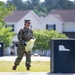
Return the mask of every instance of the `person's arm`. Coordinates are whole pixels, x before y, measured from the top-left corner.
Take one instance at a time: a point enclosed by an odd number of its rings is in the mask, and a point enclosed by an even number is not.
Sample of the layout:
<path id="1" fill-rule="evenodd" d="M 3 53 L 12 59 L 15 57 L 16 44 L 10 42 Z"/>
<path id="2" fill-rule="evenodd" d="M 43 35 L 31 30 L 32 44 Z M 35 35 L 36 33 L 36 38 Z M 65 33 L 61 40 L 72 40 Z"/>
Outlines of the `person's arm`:
<path id="1" fill-rule="evenodd" d="M 33 35 L 33 30 L 32 33 L 32 38 L 34 38 Z"/>
<path id="2" fill-rule="evenodd" d="M 18 37 L 18 39 L 21 43 L 21 44 L 26 46 L 26 44 L 24 40 L 22 39 L 23 35 L 22 37 L 23 33 L 23 30 L 21 28 L 20 30 L 17 37 Z"/>
<path id="3" fill-rule="evenodd" d="M 34 39 L 33 32 L 31 29 L 31 37 L 29 38 Z"/>

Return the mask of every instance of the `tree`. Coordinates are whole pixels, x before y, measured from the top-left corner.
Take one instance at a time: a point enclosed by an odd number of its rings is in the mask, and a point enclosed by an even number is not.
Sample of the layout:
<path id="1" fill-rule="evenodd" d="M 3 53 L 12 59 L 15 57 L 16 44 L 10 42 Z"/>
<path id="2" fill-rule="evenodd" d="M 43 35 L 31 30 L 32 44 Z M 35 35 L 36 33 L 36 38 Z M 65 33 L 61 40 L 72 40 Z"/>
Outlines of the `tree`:
<path id="1" fill-rule="evenodd" d="M 38 4 L 37 6 L 33 6 L 33 11 L 39 16 L 45 16 L 47 12 L 46 8 L 44 8 L 43 9 L 42 4 Z"/>
<path id="2" fill-rule="evenodd" d="M 5 25 L 4 21 L 3 21 L 5 17 L 9 14 L 10 14 L 13 9 L 15 10 L 15 6 L 13 4 L 12 6 L 9 4 L 5 5 L 7 4 L 3 4 L 5 3 L 0 1 L 0 29 Z M 11 10 L 11 11 L 10 12 L 10 10 Z"/>
<path id="3" fill-rule="evenodd" d="M 12 13 L 10 12 L 16 8 L 12 5 L 11 7 L 10 4 L 6 5 L 6 4 L 0 1 L 0 42 L 4 42 L 4 48 L 8 47 L 11 42 L 12 38 L 15 34 L 14 32 L 10 32 L 11 28 L 5 28 L 6 25 L 4 21 L 3 21 L 6 16 L 10 13 Z"/>
<path id="4" fill-rule="evenodd" d="M 45 2 L 44 3 L 46 8 L 48 12 L 53 8 L 55 3 L 54 0 L 45 0 Z"/>
<path id="5" fill-rule="evenodd" d="M 40 0 L 31 0 L 32 6 L 34 8 L 35 8 L 40 5 Z"/>
<path id="6" fill-rule="evenodd" d="M 15 5 L 17 10 L 33 10 L 37 15 L 42 16 L 47 16 L 45 15 L 53 9 L 75 9 L 75 1 L 71 2 L 73 1 L 65 0 L 45 0 L 44 2 L 40 2 L 40 0 L 27 0 L 23 2 L 23 0 L 9 0 L 6 2 L 12 4 L 10 5 L 14 4 Z"/>
<path id="7" fill-rule="evenodd" d="M 24 4 L 22 0 L 8 0 L 7 3 L 7 4 L 10 3 L 11 5 L 15 5 L 17 10 L 23 10 L 24 8 Z"/>
<path id="8" fill-rule="evenodd" d="M 50 42 L 52 38 L 67 38 L 67 36 L 66 35 L 53 30 L 49 31 L 47 30 L 42 30 L 38 31 L 40 30 L 35 30 L 34 32 L 34 36 L 36 39 L 35 44 L 33 49 L 36 50 L 46 51 L 50 49 Z"/>
<path id="9" fill-rule="evenodd" d="M 40 8 L 32 10 L 39 16 L 45 16 L 47 12 L 47 10 L 45 8 L 41 9 Z"/>
<path id="10" fill-rule="evenodd" d="M 25 10 L 29 10 L 32 9 L 33 11 L 33 8 L 31 3 L 32 2 L 28 0 L 24 2 L 24 6 Z"/>
<path id="11" fill-rule="evenodd" d="M 14 37 L 15 33 L 14 32 L 10 32 L 12 28 L 5 28 L 3 27 L 0 31 L 0 42 L 3 42 L 4 44 L 4 48 L 5 48 L 9 47 L 9 43 L 11 46 L 12 40 L 10 40 Z"/>
<path id="12" fill-rule="evenodd" d="M 45 2 L 44 2 L 46 9 L 47 7 L 48 12 L 52 9 L 75 9 L 75 5 L 74 2 L 67 0 L 45 0 Z"/>
<path id="13" fill-rule="evenodd" d="M 68 9 L 75 9 L 75 5 L 74 2 L 68 1 Z"/>

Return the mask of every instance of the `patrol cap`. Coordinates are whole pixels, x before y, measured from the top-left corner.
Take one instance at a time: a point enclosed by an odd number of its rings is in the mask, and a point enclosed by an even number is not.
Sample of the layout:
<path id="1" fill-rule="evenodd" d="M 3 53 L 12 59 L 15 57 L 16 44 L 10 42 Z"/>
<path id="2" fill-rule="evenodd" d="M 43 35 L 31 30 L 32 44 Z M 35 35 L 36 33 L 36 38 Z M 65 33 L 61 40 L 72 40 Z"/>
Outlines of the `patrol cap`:
<path id="1" fill-rule="evenodd" d="M 23 22 L 27 23 L 31 23 L 31 20 L 26 20 Z"/>

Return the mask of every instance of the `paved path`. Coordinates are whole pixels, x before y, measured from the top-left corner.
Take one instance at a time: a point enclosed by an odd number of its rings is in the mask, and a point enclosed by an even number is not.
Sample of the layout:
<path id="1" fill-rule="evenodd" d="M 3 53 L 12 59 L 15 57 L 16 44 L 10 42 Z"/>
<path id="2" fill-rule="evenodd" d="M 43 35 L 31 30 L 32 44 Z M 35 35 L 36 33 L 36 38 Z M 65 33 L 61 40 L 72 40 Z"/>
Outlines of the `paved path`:
<path id="1" fill-rule="evenodd" d="M 75 75 L 75 74 L 67 73 L 53 73 L 41 72 L 0 72 L 0 75 Z"/>
<path id="2" fill-rule="evenodd" d="M 31 59 L 33 61 L 50 61 L 50 57 L 46 57 L 36 56 L 32 56 Z M 0 61 L 16 61 L 14 60 L 18 57 L 16 56 L 2 56 L 4 57 L 0 57 Z M 25 61 L 26 57 L 24 56 L 22 60 L 23 61 Z"/>
<path id="3" fill-rule="evenodd" d="M 0 75 L 50 75 L 46 72 L 9 72 L 11 73 L 7 72 L 2 72 L 4 73 L 0 73 Z"/>

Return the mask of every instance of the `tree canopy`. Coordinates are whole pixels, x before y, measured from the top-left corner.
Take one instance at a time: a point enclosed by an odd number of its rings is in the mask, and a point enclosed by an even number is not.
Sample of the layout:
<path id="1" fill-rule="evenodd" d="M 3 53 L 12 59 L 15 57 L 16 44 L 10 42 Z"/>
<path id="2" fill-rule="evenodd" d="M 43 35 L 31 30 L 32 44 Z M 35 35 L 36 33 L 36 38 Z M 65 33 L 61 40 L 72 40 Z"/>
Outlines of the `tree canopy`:
<path id="1" fill-rule="evenodd" d="M 6 27 L 8 28 L 5 28 L 6 26 L 5 22 L 3 21 L 6 16 L 11 13 L 11 11 L 15 9 L 15 8 L 12 4 L 12 6 L 9 4 L 6 5 L 5 3 L 0 1 L 0 42 L 3 42 L 4 44 L 4 48 L 8 47 L 9 45 L 12 41 L 12 39 L 15 34 L 14 32 L 10 32 L 12 28 Z"/>
<path id="2" fill-rule="evenodd" d="M 15 5 L 17 10 L 32 10 L 40 16 L 41 14 L 41 16 L 45 16 L 50 10 L 55 9 L 75 9 L 75 1 L 71 2 L 73 1 L 65 0 L 45 0 L 44 2 L 40 2 L 40 0 L 27 0 L 23 2 L 23 0 L 8 0 L 7 3 L 8 4 L 9 2 L 12 6 L 14 4 Z"/>

